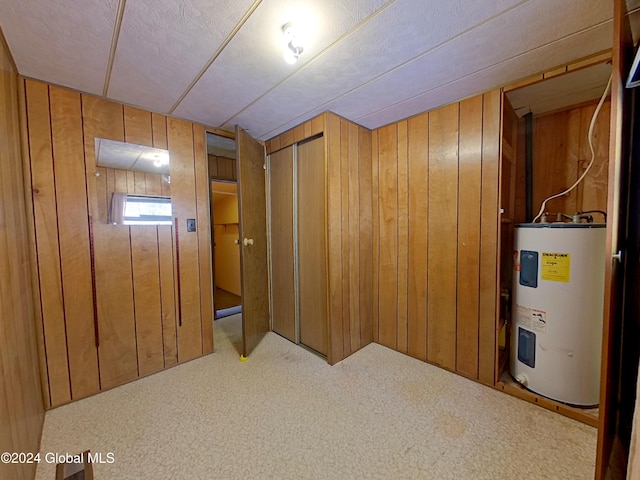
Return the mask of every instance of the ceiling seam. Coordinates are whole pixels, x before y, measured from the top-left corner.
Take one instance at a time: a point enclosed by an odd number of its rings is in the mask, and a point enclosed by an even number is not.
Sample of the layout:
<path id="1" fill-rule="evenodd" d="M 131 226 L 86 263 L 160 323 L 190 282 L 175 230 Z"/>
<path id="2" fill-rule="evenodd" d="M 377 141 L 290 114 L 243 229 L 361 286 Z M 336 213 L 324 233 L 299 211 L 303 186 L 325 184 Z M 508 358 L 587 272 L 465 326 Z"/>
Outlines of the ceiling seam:
<path id="1" fill-rule="evenodd" d="M 369 117 L 389 109 L 409 100 L 434 91 L 452 84 L 456 82 L 480 73 L 518 58 L 527 55 L 540 49 L 548 47 L 565 40 L 604 26 L 612 22 L 613 20 L 609 19 L 582 30 L 539 46 L 525 52 L 513 56 L 494 64 L 480 69 L 476 71 L 463 76 L 459 77 L 454 80 L 447 82 L 430 89 L 417 94 L 413 95 L 386 107 L 356 118 L 358 120 Z"/>
<path id="2" fill-rule="evenodd" d="M 194 78 L 182 94 L 176 101 L 167 113 L 171 115 L 179 105 L 190 92 L 197 83 L 234 37 L 246 22 L 261 3 L 263 0 L 256 0 L 246 13 L 243 16 L 234 28 L 228 35 L 209 60 Z"/>
<path id="3" fill-rule="evenodd" d="M 116 52 L 125 8 L 126 0 L 119 0 L 114 27 L 109 56 L 102 95 L 106 98 L 108 91 Z"/>
<path id="4" fill-rule="evenodd" d="M 486 24 L 514 10 L 519 8 L 531 0 L 523 0 L 518 3 L 464 30 L 455 36 L 447 39 L 446 41 L 442 42 L 428 50 L 420 53 L 402 63 L 397 65 L 390 69 L 353 88 L 314 108 L 300 115 L 293 120 L 294 121 L 307 115 L 311 112 L 315 111 L 367 85 L 376 81 L 382 77 L 414 61 L 419 58 L 430 54 L 445 46 L 449 43 Z M 260 138 L 264 135 L 268 135 L 287 124 L 283 124 L 276 128 L 264 133 Z M 254 103 L 260 99 L 256 99 Z M 287 78 L 282 83 L 289 79 Z M 246 108 L 252 105 L 248 105 Z"/>
<path id="5" fill-rule="evenodd" d="M 234 114 L 220 125 L 218 128 L 221 128 L 254 104 L 277 88 L 281 86 L 298 73 L 304 70 L 314 63 L 319 58 L 323 56 L 335 46 L 359 30 L 396 2 L 398 0 L 391 0 L 385 4 L 385 5 L 364 19 L 354 27 L 326 47 L 302 66 L 251 102 Z"/>

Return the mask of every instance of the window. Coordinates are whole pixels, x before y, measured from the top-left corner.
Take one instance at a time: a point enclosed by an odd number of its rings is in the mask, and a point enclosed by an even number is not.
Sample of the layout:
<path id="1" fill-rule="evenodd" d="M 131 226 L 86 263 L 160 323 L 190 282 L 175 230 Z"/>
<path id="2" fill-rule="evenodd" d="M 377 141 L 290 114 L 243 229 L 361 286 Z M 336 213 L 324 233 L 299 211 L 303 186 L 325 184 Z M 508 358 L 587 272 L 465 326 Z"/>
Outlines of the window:
<path id="1" fill-rule="evenodd" d="M 172 225 L 172 206 L 170 197 L 118 193 L 114 192 L 112 197 L 109 223 L 115 224 L 132 225 Z"/>

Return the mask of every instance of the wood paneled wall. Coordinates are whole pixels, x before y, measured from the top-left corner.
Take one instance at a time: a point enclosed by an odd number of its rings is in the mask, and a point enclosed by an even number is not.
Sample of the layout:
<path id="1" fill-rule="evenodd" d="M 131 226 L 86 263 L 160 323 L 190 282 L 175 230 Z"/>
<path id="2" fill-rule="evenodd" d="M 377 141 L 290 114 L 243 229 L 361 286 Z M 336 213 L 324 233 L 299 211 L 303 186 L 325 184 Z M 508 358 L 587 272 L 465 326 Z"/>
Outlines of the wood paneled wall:
<path id="1" fill-rule="evenodd" d="M 372 233 L 372 176 L 371 131 L 332 113 L 326 112 L 265 142 L 267 153 L 271 154 L 303 140 L 322 133 L 325 141 L 326 197 L 328 284 L 328 362 L 333 364 L 345 358 L 372 341 L 373 279 L 373 267 L 371 261 L 373 257 L 374 239 Z"/>
<path id="2" fill-rule="evenodd" d="M 0 150 L 0 270 L 0 452 L 38 452 L 44 417 L 44 413 L 38 363 L 32 280 L 29 228 L 27 221 L 21 155 L 18 79 L 17 74 L 4 40 L 0 35 Z M 20 480 L 34 478 L 37 464 L 10 464 L 0 463 L 0 478 Z"/>
<path id="3" fill-rule="evenodd" d="M 492 385 L 495 381 L 496 357 L 496 329 L 499 166 L 501 96 L 499 91 L 494 91 L 374 130 L 372 135 L 373 177 L 373 340 L 396 350 Z"/>
<path id="4" fill-rule="evenodd" d="M 47 406 L 56 406 L 78 399 L 176 363 L 188 360 L 212 351 L 213 340 L 208 178 L 204 127 L 35 81 L 24 80 L 29 167 L 40 298 L 38 316 L 43 334 L 41 367 L 46 373 Z M 106 200 L 118 177 L 95 167 L 94 137 L 169 149 L 171 157 L 171 192 L 174 217 L 178 220 L 174 227 L 113 226 L 100 223 L 106 216 Z M 186 233 L 186 218 L 197 219 L 197 232 Z M 92 259 L 95 267 L 95 308 L 92 287 Z M 135 174 L 127 173 L 136 189 Z M 175 247 L 179 232 L 179 253 Z"/>
<path id="5" fill-rule="evenodd" d="M 372 342 L 373 272 L 371 260 L 373 255 L 372 218 L 372 174 L 371 131 L 329 112 L 326 115 L 326 142 L 328 246 L 329 304 L 329 361 L 332 365 Z"/>
<path id="6" fill-rule="evenodd" d="M 233 181 L 237 181 L 237 163 L 235 159 L 208 154 L 209 175 L 211 179 Z"/>
<path id="7" fill-rule="evenodd" d="M 533 203 L 534 217 L 538 212 L 543 200 L 568 188 L 580 177 L 588 165 L 591 157 L 588 141 L 588 128 L 598 102 L 588 104 L 558 112 L 533 116 Z M 606 100 L 602 107 L 594 129 L 593 144 L 596 155 L 594 164 L 582 183 L 568 195 L 547 202 L 546 210 L 552 213 L 562 212 L 570 215 L 578 211 L 607 209 L 610 101 Z M 519 163 L 518 179 L 524 179 L 524 149 L 518 149 Z M 525 200 L 525 191 L 517 191 L 516 201 L 517 205 L 523 205 Z M 603 222 L 603 217 L 595 213 L 594 218 L 596 222 Z M 520 120 L 519 132 L 524 132 L 524 120 Z"/>

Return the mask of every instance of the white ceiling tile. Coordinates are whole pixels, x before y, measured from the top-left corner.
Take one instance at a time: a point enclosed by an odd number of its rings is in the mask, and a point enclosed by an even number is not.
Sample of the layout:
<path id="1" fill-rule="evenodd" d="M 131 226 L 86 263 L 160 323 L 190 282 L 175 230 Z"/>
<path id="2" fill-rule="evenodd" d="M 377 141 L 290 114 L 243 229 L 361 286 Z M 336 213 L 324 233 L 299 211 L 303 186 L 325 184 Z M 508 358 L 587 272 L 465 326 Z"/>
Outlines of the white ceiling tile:
<path id="1" fill-rule="evenodd" d="M 223 124 L 256 99 L 277 85 L 359 23 L 385 5 L 388 0 L 361 0 L 346 2 L 339 0 L 316 0 L 307 2 L 302 10 L 297 0 L 286 0 L 277 2 L 263 2 L 192 90 L 174 112 L 178 116 L 195 119 L 216 126 Z M 305 50 L 297 64 L 289 65 L 284 62 L 281 27 L 289 21 L 303 26 L 308 38 Z"/>
<path id="2" fill-rule="evenodd" d="M 575 53 L 577 58 L 585 56 L 590 52 L 604 49 L 603 45 L 611 38 L 612 30 L 611 21 L 578 35 L 574 35 L 550 45 L 541 48 L 535 51 L 524 54 L 456 80 L 375 112 L 353 119 L 358 123 L 369 128 L 374 128 L 419 113 L 474 95 L 482 93 L 515 80 L 528 76 L 532 72 L 542 72 L 550 67 L 572 60 L 568 55 Z"/>
<path id="3" fill-rule="evenodd" d="M 154 111 L 168 112 L 200 74 L 248 10 L 257 7 L 172 114 L 194 121 L 227 128 L 238 122 L 257 138 L 268 138 L 328 109 L 373 128 L 503 84 L 610 47 L 612 2 L 600 0 L 310 0 L 305 3 L 293 0 L 128 0 L 125 7 L 108 97 Z M 20 74 L 91 93 L 102 94 L 118 4 L 118 0 L 0 0 L 0 21 Z M 282 60 L 282 24 L 292 21 L 302 24 L 310 39 L 299 62 L 291 67 Z M 635 11 L 630 17 L 633 31 L 638 34 L 640 0 L 627 0 L 627 6 Z"/>
<path id="4" fill-rule="evenodd" d="M 554 0 L 539 0 L 522 4 L 458 36 L 434 49 L 425 49 L 426 53 L 368 82 L 362 81 L 362 86 L 356 82 L 343 90 L 344 94 L 309 110 L 295 110 L 297 96 L 302 98 L 301 103 L 307 106 L 312 103 L 304 101 L 309 97 L 314 97 L 315 86 L 327 83 L 321 71 L 316 74 L 320 76 L 316 81 L 306 81 L 309 86 L 307 95 L 298 88 L 287 88 L 286 84 L 274 94 L 275 99 L 267 98 L 257 104 L 260 110 L 247 111 L 252 123 L 260 122 L 256 129 L 260 138 L 269 138 L 290 127 L 292 122 L 282 123 L 265 121 L 289 117 L 296 120 L 311 116 L 319 111 L 330 109 L 352 120 L 421 94 L 457 79 L 517 56 L 585 28 L 606 21 L 612 12 L 598 0 L 588 0 L 592 4 L 579 13 L 575 11 L 578 5 L 584 5 L 584 0 L 564 1 L 561 9 Z M 277 113 L 268 113 L 275 105 L 274 101 L 283 102 L 277 95 L 283 90 L 292 98 L 292 105 L 278 118 Z M 581 48 L 579 52 L 568 51 L 566 61 L 595 52 Z M 497 77 L 491 88 L 507 82 Z M 610 35 L 607 44 L 599 49 L 610 48 Z M 531 68 L 525 75 L 532 74 L 538 71 Z M 438 15 L 436 19 L 443 23 L 443 15 Z M 344 64 L 344 58 L 335 63 L 339 65 Z M 543 68 L 550 68 L 557 64 L 548 64 Z M 242 124 L 249 123 L 243 118 Z"/>
<path id="5" fill-rule="evenodd" d="M 328 51 L 307 64 L 266 96 L 260 99 L 233 119 L 232 123 L 246 124 L 260 118 L 271 121 L 266 127 L 269 131 L 285 122 L 314 110 L 365 82 L 369 81 L 422 54 L 437 47 L 448 40 L 524 1 L 520 0 L 506 0 L 490 3 L 443 0 L 428 2 L 420 0 L 400 0 L 374 17 L 359 29 L 348 36 Z M 381 40 L 380 31 L 387 31 L 392 33 Z M 262 137 L 266 128 L 256 129 Z"/>
<path id="6" fill-rule="evenodd" d="M 359 118 L 376 110 L 363 105 L 367 98 L 377 99 L 382 107 L 395 104 L 464 77 L 518 57 L 530 51 L 535 53 L 530 57 L 539 67 L 532 63 L 520 74 L 520 78 L 611 47 L 611 29 L 599 30 L 593 25 L 599 25 L 607 20 L 610 9 L 603 6 L 601 0 L 589 0 L 590 5 L 585 5 L 585 0 L 564 0 L 561 9 L 555 0 L 540 0 L 536 2 L 530 2 L 458 38 L 439 49 L 413 61 L 374 82 L 367 84 L 338 101 L 339 105 L 330 105 L 330 108 L 339 107 L 337 112 L 349 118 Z M 586 28 L 594 28 L 601 33 L 594 42 L 578 45 L 574 48 L 562 47 L 558 41 L 568 35 L 573 35 Z M 495 83 L 487 87 L 492 88 L 507 83 L 510 79 L 495 78 Z M 546 45 L 551 46 L 544 55 L 540 49 Z M 577 6 L 589 7 L 581 10 Z M 552 4 L 557 8 L 550 8 Z"/>
<path id="7" fill-rule="evenodd" d="M 126 5 L 108 93 L 109 98 L 131 104 L 144 106 L 153 111 L 168 112 L 253 4 L 254 0 L 155 0 L 151 1 L 128 1 Z"/>
<path id="8" fill-rule="evenodd" d="M 103 89 L 118 4 L 117 0 L 84 0 L 80 3 L 72 0 L 22 0 L 22 1 L 0 1 L 0 24 L 9 45 L 20 74 L 37 79 L 91 93 L 101 94 Z"/>

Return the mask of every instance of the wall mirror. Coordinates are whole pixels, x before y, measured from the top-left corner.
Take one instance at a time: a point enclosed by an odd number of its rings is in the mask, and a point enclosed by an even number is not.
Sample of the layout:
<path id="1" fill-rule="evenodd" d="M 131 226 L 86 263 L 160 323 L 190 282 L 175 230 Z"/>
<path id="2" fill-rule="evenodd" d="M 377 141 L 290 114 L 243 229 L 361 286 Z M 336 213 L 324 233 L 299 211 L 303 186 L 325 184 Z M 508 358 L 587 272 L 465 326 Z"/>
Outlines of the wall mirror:
<path id="1" fill-rule="evenodd" d="M 95 138 L 95 156 L 97 168 L 96 173 L 99 194 L 98 205 L 100 220 L 113 225 L 172 225 L 172 209 L 170 193 L 170 156 L 168 150 L 100 138 Z"/>

